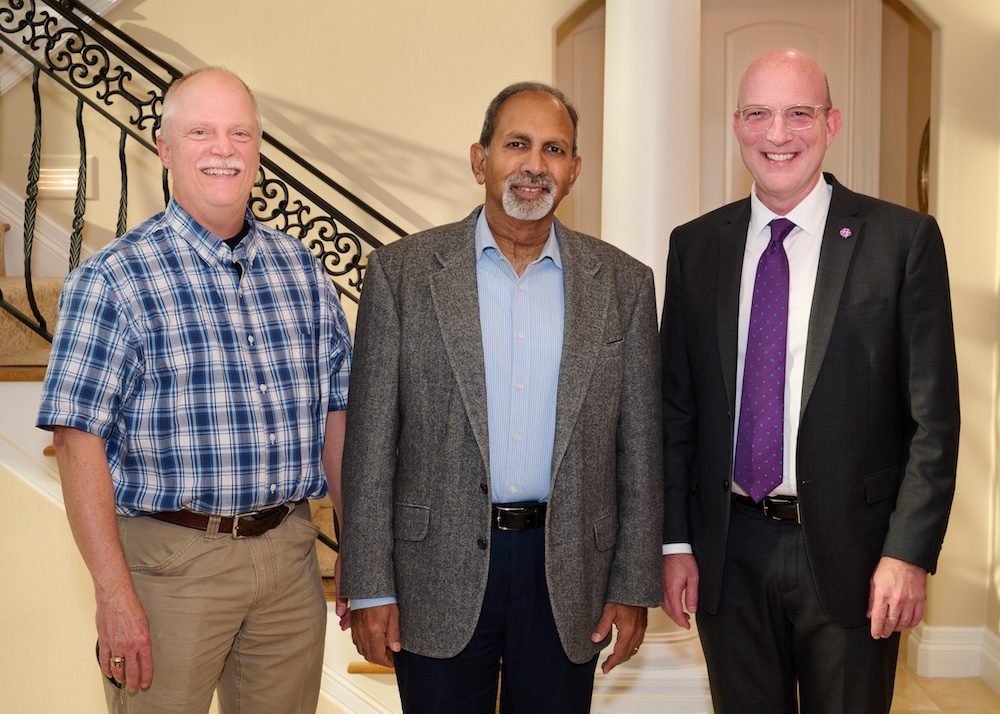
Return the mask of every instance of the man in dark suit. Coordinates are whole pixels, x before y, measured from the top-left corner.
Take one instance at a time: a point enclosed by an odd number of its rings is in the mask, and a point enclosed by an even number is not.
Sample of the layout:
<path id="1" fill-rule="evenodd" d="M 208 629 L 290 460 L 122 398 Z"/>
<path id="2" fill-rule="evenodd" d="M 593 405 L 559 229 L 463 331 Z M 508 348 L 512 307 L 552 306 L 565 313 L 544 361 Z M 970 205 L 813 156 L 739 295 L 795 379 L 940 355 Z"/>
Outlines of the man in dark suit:
<path id="1" fill-rule="evenodd" d="M 931 217 L 849 191 L 821 169 L 822 157 L 841 127 L 841 113 L 831 105 L 824 71 L 814 59 L 796 50 L 774 50 L 753 61 L 742 79 L 733 125 L 745 164 L 755 180 L 751 196 L 677 228 L 671 238 L 662 326 L 665 463 L 664 609 L 676 623 L 689 628 L 687 611 L 696 612 L 716 712 L 888 712 L 900 633 L 922 618 L 927 574 L 935 570 L 955 486 L 959 422 L 957 372 L 943 236 Z"/>
<path id="2" fill-rule="evenodd" d="M 605 672 L 635 654 L 644 634 L 647 607 L 661 603 L 662 478 L 658 346 L 652 270 L 611 246 L 568 229 L 554 219 L 554 211 L 579 174 L 575 109 L 559 91 L 538 83 L 521 83 L 501 91 L 487 111 L 480 142 L 471 147 L 472 172 L 486 190 L 486 203 L 463 221 L 402 239 L 370 255 L 359 312 L 343 482 L 342 594 L 351 598 L 353 638 L 368 661 L 395 666 L 404 712 L 494 712 L 498 675 L 502 667 L 501 711 L 587 712 L 598 653 L 609 642 L 612 623 L 619 629 L 614 649 L 602 667 Z"/>

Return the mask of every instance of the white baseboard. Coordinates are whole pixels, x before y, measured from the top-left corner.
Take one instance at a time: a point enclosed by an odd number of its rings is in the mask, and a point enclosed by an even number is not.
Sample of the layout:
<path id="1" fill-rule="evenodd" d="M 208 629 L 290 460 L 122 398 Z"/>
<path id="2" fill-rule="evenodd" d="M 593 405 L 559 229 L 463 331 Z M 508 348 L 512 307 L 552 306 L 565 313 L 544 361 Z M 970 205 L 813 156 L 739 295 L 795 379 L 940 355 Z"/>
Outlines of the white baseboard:
<path id="1" fill-rule="evenodd" d="M 907 664 L 918 676 L 935 678 L 944 677 L 981 677 L 981 662 L 984 658 L 986 634 L 994 638 L 993 654 L 995 663 L 1000 667 L 1000 644 L 995 636 L 988 632 L 985 627 L 935 627 L 921 624 L 910 633 L 908 641 Z"/>
<path id="2" fill-rule="evenodd" d="M 984 634 L 980 660 L 980 678 L 1000 695 L 1000 637 L 987 629 Z"/>

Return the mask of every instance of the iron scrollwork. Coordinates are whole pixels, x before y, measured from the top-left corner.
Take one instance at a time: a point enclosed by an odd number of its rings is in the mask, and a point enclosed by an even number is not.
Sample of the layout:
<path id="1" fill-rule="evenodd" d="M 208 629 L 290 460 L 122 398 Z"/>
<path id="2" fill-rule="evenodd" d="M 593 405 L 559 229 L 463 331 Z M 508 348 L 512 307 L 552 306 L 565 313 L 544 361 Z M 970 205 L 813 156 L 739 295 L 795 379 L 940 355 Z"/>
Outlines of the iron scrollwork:
<path id="1" fill-rule="evenodd" d="M 126 187 L 125 144 L 127 137 L 154 152 L 165 90 L 181 72 L 144 48 L 77 0 L 8 0 L 0 10 L 0 40 L 90 108 L 118 127 L 121 137 L 119 147 L 122 181 L 121 207 L 116 233 L 120 234 L 126 224 Z M 369 224 L 400 237 L 404 231 L 265 132 L 263 137 L 261 169 L 250 206 L 258 219 L 301 240 L 320 260 L 343 298 L 358 301 L 368 252 L 382 243 L 333 204 L 345 205 L 361 210 Z M 166 173 L 162 177 L 166 197 Z"/>
<path id="2" fill-rule="evenodd" d="M 315 207 L 301 198 L 292 196 L 289 184 L 279 178 L 271 176 L 262 165 L 259 171 L 256 189 L 250 200 L 250 208 L 257 219 L 298 239 L 316 255 L 329 275 L 333 278 L 339 294 L 356 302 L 363 281 L 362 242 L 356 234 L 342 227 L 330 212 L 314 212 Z"/>

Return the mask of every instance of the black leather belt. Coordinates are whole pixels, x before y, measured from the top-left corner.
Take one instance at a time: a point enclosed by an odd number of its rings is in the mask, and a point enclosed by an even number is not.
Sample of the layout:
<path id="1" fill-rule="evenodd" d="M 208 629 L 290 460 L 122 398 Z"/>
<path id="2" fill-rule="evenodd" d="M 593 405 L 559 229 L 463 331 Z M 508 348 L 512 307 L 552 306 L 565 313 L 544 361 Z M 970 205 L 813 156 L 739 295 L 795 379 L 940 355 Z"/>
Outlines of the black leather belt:
<path id="1" fill-rule="evenodd" d="M 733 501 L 758 511 L 770 519 L 778 521 L 789 521 L 801 524 L 800 510 L 797 498 L 789 496 L 778 496 L 766 497 L 759 503 L 754 502 L 751 498 L 733 492 L 732 497 Z"/>
<path id="2" fill-rule="evenodd" d="M 492 526 L 500 530 L 513 531 L 527 530 L 542 527 L 545 519 L 546 507 L 545 502 L 536 505 L 522 506 L 492 505 Z"/>
<path id="3" fill-rule="evenodd" d="M 292 512 L 298 504 L 304 501 L 293 503 L 287 503 L 263 510 L 241 514 L 230 517 L 222 517 L 219 522 L 218 533 L 223 534 L 230 534 L 235 538 L 259 536 L 280 525 L 288 514 Z M 150 517 L 167 523 L 200 530 L 207 530 L 212 517 L 207 515 L 185 510 L 181 511 L 150 513 Z"/>

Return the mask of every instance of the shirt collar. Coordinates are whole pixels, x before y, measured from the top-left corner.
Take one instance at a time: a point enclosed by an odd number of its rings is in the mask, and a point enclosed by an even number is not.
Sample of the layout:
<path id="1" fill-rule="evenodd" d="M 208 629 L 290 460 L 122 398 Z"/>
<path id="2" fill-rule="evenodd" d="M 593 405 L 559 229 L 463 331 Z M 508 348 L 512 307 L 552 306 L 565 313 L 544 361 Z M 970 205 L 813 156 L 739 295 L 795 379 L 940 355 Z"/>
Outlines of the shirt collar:
<path id="1" fill-rule="evenodd" d="M 242 252 L 251 265 L 259 247 L 260 235 L 259 226 L 248 206 L 244 218 L 250 225 L 250 230 L 237 248 L 232 252 L 222 239 L 204 228 L 181 207 L 172 197 L 165 211 L 166 222 L 181 239 L 185 240 L 202 259 L 209 263 L 220 262 L 229 265 L 234 261 L 234 257 Z"/>
<path id="2" fill-rule="evenodd" d="M 475 234 L 475 247 L 477 264 L 482 257 L 485 250 L 490 249 L 496 250 L 499 255 L 503 256 L 487 223 L 485 207 L 480 212 L 476 225 Z M 555 231 L 555 221 L 549 228 L 549 234 L 540 254 L 532 264 L 539 262 L 547 258 L 551 259 L 554 265 L 562 271 L 562 265 L 558 241 Z"/>
<path id="3" fill-rule="evenodd" d="M 814 236 L 821 235 L 829 208 L 832 195 L 832 186 L 822 178 L 808 195 L 785 216 L 804 232 Z M 751 206 L 750 235 L 759 236 L 773 219 L 779 217 L 762 203 L 759 199 L 754 185 L 751 190 Z"/>

